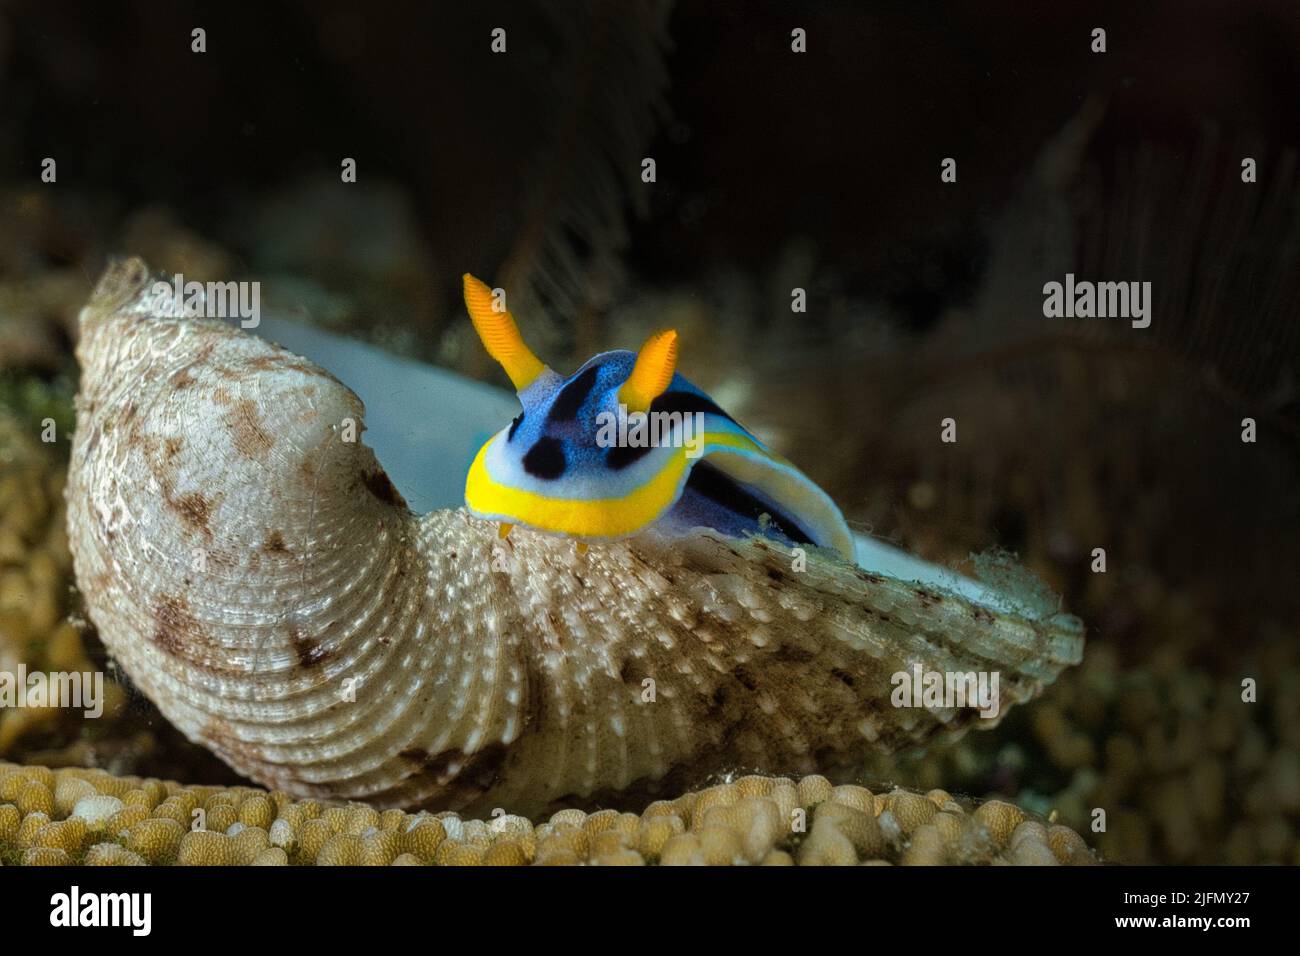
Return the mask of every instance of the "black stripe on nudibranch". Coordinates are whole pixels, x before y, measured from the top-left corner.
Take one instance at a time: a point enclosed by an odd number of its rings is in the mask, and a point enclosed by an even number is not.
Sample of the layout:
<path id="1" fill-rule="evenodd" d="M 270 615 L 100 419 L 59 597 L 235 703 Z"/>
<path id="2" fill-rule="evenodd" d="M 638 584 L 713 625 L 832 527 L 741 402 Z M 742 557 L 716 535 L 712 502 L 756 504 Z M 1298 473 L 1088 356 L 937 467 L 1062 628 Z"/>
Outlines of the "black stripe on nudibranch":
<path id="1" fill-rule="evenodd" d="M 567 463 L 562 444 L 557 438 L 546 436 L 539 439 L 524 456 L 523 465 L 527 473 L 535 477 L 545 480 L 555 479 L 564 473 Z"/>
<path id="2" fill-rule="evenodd" d="M 738 482 L 720 469 L 703 460 L 695 464 L 686 483 L 687 488 L 734 513 L 755 521 L 765 514 L 783 535 L 795 544 L 816 544 L 796 521 L 778 508 L 754 495 Z"/>
<path id="3" fill-rule="evenodd" d="M 552 405 L 548 419 L 552 422 L 574 420 L 595 384 L 599 369 L 593 364 L 563 387 Z"/>
<path id="4" fill-rule="evenodd" d="M 665 391 L 651 403 L 651 411 L 667 413 L 679 412 L 686 413 L 703 412 L 717 415 L 734 422 L 732 417 L 707 397 L 692 392 L 680 391 Z"/>
<path id="5" fill-rule="evenodd" d="M 652 450 L 652 446 L 647 445 L 643 446 L 615 446 L 607 452 L 605 461 L 608 468 L 615 471 L 620 470 L 640 460 Z"/>
<path id="6" fill-rule="evenodd" d="M 513 419 L 508 432 L 507 441 L 512 440 L 515 433 L 524 420 L 524 413 L 522 412 Z"/>

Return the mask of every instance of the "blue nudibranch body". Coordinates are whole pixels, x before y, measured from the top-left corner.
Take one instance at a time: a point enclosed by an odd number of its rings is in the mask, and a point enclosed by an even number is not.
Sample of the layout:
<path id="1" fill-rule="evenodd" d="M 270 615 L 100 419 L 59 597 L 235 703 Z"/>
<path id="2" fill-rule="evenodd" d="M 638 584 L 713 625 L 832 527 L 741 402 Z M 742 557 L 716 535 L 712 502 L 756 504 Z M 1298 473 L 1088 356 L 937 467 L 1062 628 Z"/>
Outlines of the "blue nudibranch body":
<path id="1" fill-rule="evenodd" d="M 676 370 L 676 332 L 654 334 L 638 353 L 622 350 L 597 354 L 567 379 L 545 366 L 525 345 L 512 318 L 483 283 L 466 274 L 464 284 L 466 305 L 481 340 L 512 380 L 523 408 L 521 415 L 486 442 L 473 461 L 466 481 L 465 502 L 470 513 L 510 525 L 517 524 L 586 541 L 627 537 L 654 525 L 675 534 L 702 526 L 733 536 L 762 534 L 791 545 L 811 545 L 833 549 L 852 561 L 854 539 L 832 498 L 798 469 L 766 446 Z"/>

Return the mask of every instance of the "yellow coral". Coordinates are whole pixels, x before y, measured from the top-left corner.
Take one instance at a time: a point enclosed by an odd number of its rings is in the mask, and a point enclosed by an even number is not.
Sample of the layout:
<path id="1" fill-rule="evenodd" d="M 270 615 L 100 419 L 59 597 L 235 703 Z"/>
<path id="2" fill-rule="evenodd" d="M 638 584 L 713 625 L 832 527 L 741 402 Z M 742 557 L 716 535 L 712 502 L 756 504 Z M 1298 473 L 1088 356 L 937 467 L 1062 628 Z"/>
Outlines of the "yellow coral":
<path id="1" fill-rule="evenodd" d="M 322 848 L 335 834 L 331 827 L 325 820 L 317 818 L 308 820 L 302 824 L 298 831 L 297 850 L 298 862 L 306 864 L 315 863 Z"/>
<path id="2" fill-rule="evenodd" d="M 829 824 L 847 839 L 858 855 L 864 858 L 873 858 L 885 852 L 888 843 L 877 819 L 873 814 L 833 800 L 828 800 L 817 807 L 814 828 L 819 824 Z"/>
<path id="3" fill-rule="evenodd" d="M 0 846 L 15 842 L 22 818 L 21 814 L 17 807 L 11 804 L 0 805 Z"/>
<path id="4" fill-rule="evenodd" d="M 681 818 L 675 814 L 667 814 L 644 818 L 639 830 L 637 848 L 639 853 L 647 860 L 656 861 L 669 840 L 685 831 L 685 825 Z"/>
<path id="5" fill-rule="evenodd" d="M 903 790 L 894 790 L 886 797 L 886 809 L 898 824 L 903 834 L 910 834 L 921 826 L 930 822 L 939 811 L 934 802 L 919 794 Z"/>
<path id="6" fill-rule="evenodd" d="M 804 807 L 811 807 L 830 797 L 834 789 L 826 777 L 818 775 L 811 775 L 799 780 L 797 791 L 799 804 Z"/>
<path id="7" fill-rule="evenodd" d="M 93 846 L 87 851 L 83 863 L 88 866 L 140 866 L 147 865 L 146 861 L 141 855 L 114 843 L 101 843 Z"/>
<path id="8" fill-rule="evenodd" d="M 387 866 L 400 854 L 402 844 L 401 835 L 393 831 L 373 830 L 364 834 L 359 838 L 362 840 L 360 864 L 372 866 Z"/>
<path id="9" fill-rule="evenodd" d="M 43 847 L 33 847 L 24 851 L 22 858 L 22 866 L 64 866 L 72 864 L 72 860 L 66 851 L 57 848 Z"/>
<path id="10" fill-rule="evenodd" d="M 344 833 L 337 833 L 329 838 L 321 848 L 316 857 L 316 865 L 321 866 L 345 866 L 360 865 L 363 851 L 363 840 L 359 835 Z"/>
<path id="11" fill-rule="evenodd" d="M 238 810 L 238 820 L 246 825 L 269 829 L 276 816 L 276 807 L 269 797 L 255 793 L 241 803 Z"/>
<path id="12" fill-rule="evenodd" d="M 991 800 L 968 813 L 967 805 L 944 790 L 921 794 L 899 789 L 879 796 L 859 785 L 834 785 L 819 775 L 798 780 L 751 776 L 651 804 L 642 812 L 560 810 L 540 824 L 498 811 L 488 819 L 464 819 L 455 813 L 380 811 L 362 804 L 328 805 L 246 787 L 194 787 L 73 768 L 58 770 L 0 764 L 0 857 L 33 865 L 444 865 L 448 866 L 603 865 L 848 865 L 856 863 L 1095 863 L 1095 858 L 1080 834 L 1065 826 L 1040 822 L 1011 804 Z M 1250 840 L 1270 839 L 1266 827 L 1249 835 Z M 210 826 L 191 830 L 197 816 Z"/>
<path id="13" fill-rule="evenodd" d="M 41 812 L 48 815 L 55 813 L 54 796 L 51 788 L 41 783 L 34 781 L 29 781 L 22 784 L 14 798 L 14 803 L 22 813 L 27 814 L 35 812 Z"/>
<path id="14" fill-rule="evenodd" d="M 143 819 L 129 827 L 126 844 L 127 848 L 139 854 L 151 864 L 160 864 L 173 861 L 177 858 L 182 838 L 187 831 L 177 822 L 169 818 L 153 817 Z"/>
<path id="15" fill-rule="evenodd" d="M 1012 804 L 996 800 L 990 800 L 979 807 L 974 814 L 975 819 L 986 827 L 996 846 L 1006 846 L 1012 833 L 1026 818 L 1024 811 Z"/>
<path id="16" fill-rule="evenodd" d="M 487 866 L 521 866 L 528 865 L 530 858 L 522 843 L 515 839 L 504 839 L 494 844 L 483 854 L 482 863 Z"/>
<path id="17" fill-rule="evenodd" d="M 33 834 L 30 842 L 32 847 L 44 847 L 59 848 L 72 855 L 79 852 L 86 837 L 88 830 L 84 821 L 74 818 L 46 823 Z"/>
<path id="18" fill-rule="evenodd" d="M 442 823 L 434 818 L 422 818 L 414 822 L 403 834 L 403 851 L 426 863 L 431 862 L 438 847 L 446 839 L 446 832 Z"/>
<path id="19" fill-rule="evenodd" d="M 695 833 L 687 832 L 675 836 L 668 840 L 660 854 L 660 864 L 667 866 L 702 865 L 704 862 L 698 837 Z"/>
<path id="20" fill-rule="evenodd" d="M 227 866 L 236 864 L 235 846 L 231 838 L 222 833 L 205 830 L 192 830 L 185 833 L 180 842 L 176 861 L 178 865 L 189 866 Z"/>
<path id="21" fill-rule="evenodd" d="M 851 841 L 834 823 L 831 818 L 819 815 L 815 820 L 812 830 L 800 848 L 798 862 L 802 866 L 851 865 L 857 863 L 857 856 Z"/>
<path id="22" fill-rule="evenodd" d="M 93 785 L 86 780 L 71 776 L 64 776 L 59 778 L 55 785 L 54 794 L 54 813 L 59 816 L 65 816 L 73 812 L 74 807 L 82 798 L 97 796 L 98 792 Z"/>
<path id="23" fill-rule="evenodd" d="M 107 822 L 104 829 L 108 834 L 120 834 L 127 831 L 139 821 L 151 818 L 149 808 L 141 806 L 134 805 L 125 807 L 113 815 Z"/>

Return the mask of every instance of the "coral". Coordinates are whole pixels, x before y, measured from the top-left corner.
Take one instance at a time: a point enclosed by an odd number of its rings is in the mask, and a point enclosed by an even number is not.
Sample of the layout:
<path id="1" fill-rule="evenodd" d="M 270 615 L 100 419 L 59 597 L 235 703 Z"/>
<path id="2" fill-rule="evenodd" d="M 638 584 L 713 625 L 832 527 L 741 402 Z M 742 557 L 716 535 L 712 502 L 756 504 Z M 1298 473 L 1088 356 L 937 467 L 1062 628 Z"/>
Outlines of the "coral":
<path id="1" fill-rule="evenodd" d="M 42 418 L 28 421 L 25 413 L 21 419 L 6 405 L 0 407 L 0 671 L 16 675 L 22 666 L 34 670 L 90 670 L 79 631 L 63 618 L 71 568 L 64 529 L 62 493 L 65 472 L 49 446 L 38 441 Z M 56 707 L 0 708 L 0 755 L 11 753 L 20 738 L 38 736 L 56 726 L 62 716 Z"/>
<path id="2" fill-rule="evenodd" d="M 1082 831 L 1093 829 L 1096 810 L 1105 810 L 1104 830 L 1095 834 L 1095 848 L 1109 861 L 1141 864 L 1300 863 L 1300 659 L 1294 639 L 1282 632 L 1239 662 L 1239 678 L 1226 680 L 1190 658 L 1178 632 L 1156 647 L 1148 667 L 1126 668 L 1113 648 L 1094 642 L 1080 667 L 1064 675 L 1024 718 L 1008 721 L 998 739 L 970 737 L 931 749 L 924 757 L 872 757 L 860 771 L 867 777 L 923 788 L 945 780 L 967 792 L 999 791 L 1013 795 L 1016 804 L 991 799 L 975 812 L 992 834 L 1005 843 L 1031 810 Z M 1241 679 L 1253 676 L 1264 688 L 1256 702 L 1243 701 Z M 1067 839 L 1049 828 L 1049 842 Z"/>
<path id="3" fill-rule="evenodd" d="M 0 763 L 0 794 L 40 794 L 30 804 L 56 807 L 55 813 L 0 801 L 0 863 L 31 865 L 442 865 L 446 866 L 625 865 L 1088 864 L 1097 860 L 1081 836 L 1066 826 L 1042 824 L 1014 806 L 994 801 L 973 807 L 940 789 L 923 794 L 898 789 L 878 794 L 858 785 L 833 786 L 825 777 L 811 776 L 799 780 L 751 775 L 648 805 L 641 813 L 562 809 L 537 824 L 523 817 L 496 813 L 485 819 L 465 819 L 453 812 L 379 811 L 365 804 L 330 804 L 247 787 L 183 786 L 173 782 L 115 777 L 99 770 L 42 768 Z M 89 787 L 70 814 L 57 809 L 56 791 Z M 203 820 L 203 829 L 177 818 Z"/>
<path id="4" fill-rule="evenodd" d="M 1149 668 L 1125 670 L 1115 654 L 1101 647 L 1049 703 L 1047 715 L 1032 721 L 1038 747 L 1069 782 L 1052 798 L 1064 822 L 1080 828 L 1089 824 L 1094 807 L 1107 811 L 1107 831 L 1098 835 L 1097 846 L 1108 859 L 1136 863 L 1300 863 L 1300 659 L 1294 639 L 1282 634 L 1242 658 L 1236 678 L 1217 678 L 1190 659 L 1176 640 L 1156 648 Z M 1095 761 L 1058 749 L 1059 741 L 1086 738 L 1097 753 Z M 1253 677 L 1261 689 L 1255 702 L 1243 700 L 1242 678 Z"/>

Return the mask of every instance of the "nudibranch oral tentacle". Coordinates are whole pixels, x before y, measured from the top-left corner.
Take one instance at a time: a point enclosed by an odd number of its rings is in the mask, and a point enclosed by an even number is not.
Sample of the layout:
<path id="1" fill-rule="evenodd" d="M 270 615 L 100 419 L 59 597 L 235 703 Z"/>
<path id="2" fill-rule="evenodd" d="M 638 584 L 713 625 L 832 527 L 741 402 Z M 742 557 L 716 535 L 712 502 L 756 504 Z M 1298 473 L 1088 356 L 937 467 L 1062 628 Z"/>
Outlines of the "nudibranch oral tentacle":
<path id="1" fill-rule="evenodd" d="M 626 538 L 654 526 L 675 535 L 702 526 L 736 537 L 758 533 L 792 545 L 811 545 L 834 550 L 848 560 L 853 560 L 853 537 L 833 500 L 798 468 L 774 452 L 676 370 L 677 336 L 671 329 L 651 336 L 638 353 L 622 350 L 598 354 L 565 380 L 528 352 L 509 313 L 494 312 L 488 288 L 467 275 L 465 282 L 467 307 L 488 352 L 501 363 L 515 384 L 524 411 L 483 445 L 471 465 L 466 481 L 465 504 L 475 516 L 585 540 Z"/>

